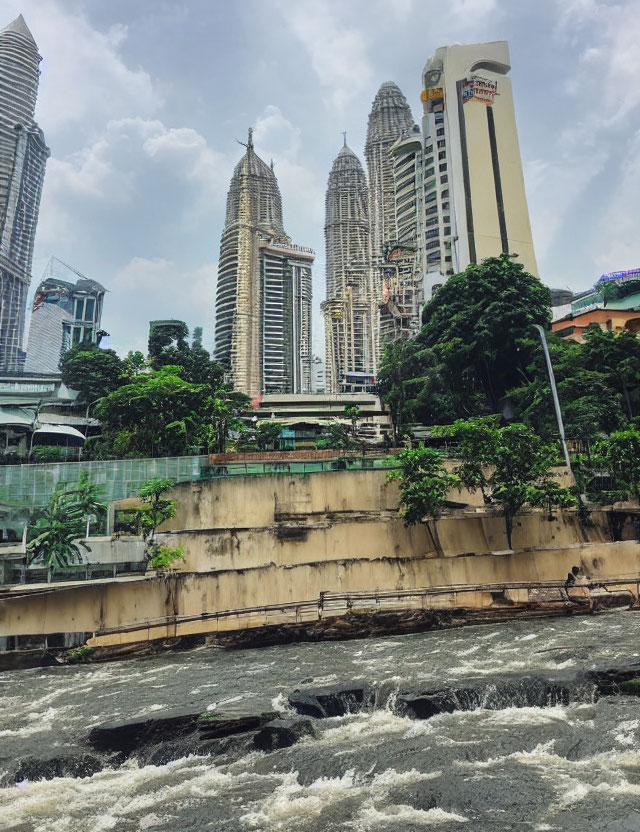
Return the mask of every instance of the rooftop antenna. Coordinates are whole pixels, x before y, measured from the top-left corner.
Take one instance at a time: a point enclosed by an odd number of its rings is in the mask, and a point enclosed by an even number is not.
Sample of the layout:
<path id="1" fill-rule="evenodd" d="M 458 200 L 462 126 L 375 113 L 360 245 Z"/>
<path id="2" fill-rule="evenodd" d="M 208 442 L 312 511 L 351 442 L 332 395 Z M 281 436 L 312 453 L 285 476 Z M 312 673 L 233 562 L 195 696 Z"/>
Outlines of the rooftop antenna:
<path id="1" fill-rule="evenodd" d="M 271 158 L 270 165 L 271 170 L 273 173 L 274 169 L 274 162 L 273 158 Z"/>
<path id="2" fill-rule="evenodd" d="M 253 149 L 253 128 L 249 126 L 248 131 L 248 139 L 246 143 L 236 139 L 237 142 L 248 149 Z"/>
<path id="3" fill-rule="evenodd" d="M 343 147 L 347 147 L 347 131 L 343 131 L 342 133 L 343 137 Z"/>

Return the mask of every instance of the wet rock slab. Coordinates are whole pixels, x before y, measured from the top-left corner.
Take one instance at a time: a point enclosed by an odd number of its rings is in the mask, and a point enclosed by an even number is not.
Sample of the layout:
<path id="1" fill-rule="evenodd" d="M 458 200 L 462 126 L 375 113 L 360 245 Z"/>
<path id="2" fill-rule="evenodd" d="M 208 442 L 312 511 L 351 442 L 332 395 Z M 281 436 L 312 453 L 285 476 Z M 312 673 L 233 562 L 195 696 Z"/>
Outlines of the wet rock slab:
<path id="1" fill-rule="evenodd" d="M 350 713 L 355 713 L 372 706 L 374 702 L 374 689 L 366 683 L 359 683 L 355 682 L 347 686 L 340 685 L 312 688 L 294 691 L 288 698 L 289 704 L 296 712 L 302 715 L 320 718 L 343 716 Z"/>
<path id="2" fill-rule="evenodd" d="M 307 735 L 316 738 L 316 733 L 311 719 L 290 719 L 278 718 L 265 724 L 258 733 L 254 735 L 254 744 L 256 748 L 265 751 L 270 751 L 291 746 Z"/>
<path id="3" fill-rule="evenodd" d="M 101 770 L 104 766 L 99 758 L 91 754 L 81 753 L 79 754 L 60 754 L 53 756 L 39 758 L 35 757 L 27 757 L 20 760 L 12 778 L 14 783 L 25 781 L 51 780 L 57 777 L 74 777 L 78 778 L 89 777 Z"/>
<path id="4" fill-rule="evenodd" d="M 151 716 L 97 726 L 91 730 L 88 736 L 88 742 L 94 749 L 104 752 L 117 752 L 128 756 L 136 750 L 155 743 L 177 739 L 196 730 L 201 712 L 173 710 L 165 712 L 156 712 Z"/>

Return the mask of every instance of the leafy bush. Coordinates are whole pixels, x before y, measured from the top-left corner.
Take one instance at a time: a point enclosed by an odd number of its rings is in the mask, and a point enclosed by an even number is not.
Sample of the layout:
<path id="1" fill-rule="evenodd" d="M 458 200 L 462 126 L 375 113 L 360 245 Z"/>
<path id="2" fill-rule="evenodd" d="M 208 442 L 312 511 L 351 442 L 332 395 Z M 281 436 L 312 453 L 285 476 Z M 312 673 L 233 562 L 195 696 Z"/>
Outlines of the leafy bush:
<path id="1" fill-rule="evenodd" d="M 150 568 L 166 568 L 171 566 L 175 561 L 179 560 L 186 562 L 183 547 L 178 547 L 172 548 L 160 545 L 153 548 L 149 564 Z"/>
<path id="2" fill-rule="evenodd" d="M 40 463 L 48 463 L 64 461 L 66 458 L 66 450 L 64 447 L 53 445 L 37 445 L 32 450 L 31 457 L 33 461 Z"/>

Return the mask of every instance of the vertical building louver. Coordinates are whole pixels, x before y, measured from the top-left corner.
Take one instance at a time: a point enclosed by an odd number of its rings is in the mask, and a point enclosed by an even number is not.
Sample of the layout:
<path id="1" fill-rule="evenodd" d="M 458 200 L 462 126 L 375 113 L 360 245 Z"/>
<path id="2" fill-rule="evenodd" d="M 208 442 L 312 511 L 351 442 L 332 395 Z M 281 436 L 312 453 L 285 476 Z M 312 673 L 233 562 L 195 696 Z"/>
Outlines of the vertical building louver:
<path id="1" fill-rule="evenodd" d="M 34 40 L 21 14 L 0 32 L 0 369 L 7 371 L 22 370 L 25 354 L 22 348 L 27 292 L 30 283 L 34 241 L 45 166 L 49 153 L 42 132 L 34 120 L 35 107 L 38 89 L 40 56 Z"/>
<path id="2" fill-rule="evenodd" d="M 283 226 L 281 197 L 274 171 L 255 152 L 250 130 L 245 154 L 234 170 L 227 199 L 226 219 L 221 241 L 215 314 L 215 357 L 226 369 L 235 390 L 254 396 L 265 392 L 296 393 L 310 392 L 311 382 L 311 301 L 313 252 L 309 248 L 293 245 Z"/>

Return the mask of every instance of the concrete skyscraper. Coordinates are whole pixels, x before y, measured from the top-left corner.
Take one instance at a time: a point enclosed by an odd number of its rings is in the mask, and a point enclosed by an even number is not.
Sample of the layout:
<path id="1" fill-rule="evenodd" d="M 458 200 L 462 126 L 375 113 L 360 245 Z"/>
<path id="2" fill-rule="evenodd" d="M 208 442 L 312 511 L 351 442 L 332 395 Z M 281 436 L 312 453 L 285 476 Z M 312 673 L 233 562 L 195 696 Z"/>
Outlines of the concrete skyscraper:
<path id="1" fill-rule="evenodd" d="M 313 251 L 293 244 L 283 227 L 281 195 L 274 172 L 255 152 L 250 129 L 245 154 L 234 170 L 227 199 L 225 227 L 222 235 L 217 286 L 215 336 L 215 358 L 226 368 L 235 390 L 254 396 L 265 392 L 304 393 L 311 390 L 311 304 Z"/>
<path id="2" fill-rule="evenodd" d="M 41 58 L 31 33 L 21 15 L 0 32 L 0 370 L 21 370 L 25 355 L 22 349 L 27 293 L 30 282 L 34 241 L 46 161 L 49 155 L 42 131 L 34 121 Z"/>
<path id="3" fill-rule="evenodd" d="M 388 81 L 382 84 L 375 97 L 369 117 L 365 149 L 369 187 L 370 255 L 370 300 L 374 308 L 375 324 L 374 333 L 375 351 L 374 358 L 376 371 L 381 348 L 380 337 L 380 318 L 378 307 L 383 300 L 384 287 L 383 270 L 385 248 L 397 241 L 398 233 L 396 218 L 392 147 L 399 138 L 412 132 L 414 120 L 407 100 L 395 83 Z"/>
<path id="4" fill-rule="evenodd" d="M 529 218 L 516 125 L 511 83 L 507 75 L 510 69 L 508 43 L 498 42 L 444 47 L 437 50 L 423 70 L 424 197 L 426 229 L 425 248 L 426 273 L 425 299 L 450 276 L 487 257 L 507 253 L 516 253 L 525 269 L 537 276 L 537 269 Z"/>
<path id="5" fill-rule="evenodd" d="M 366 177 L 358 157 L 346 144 L 346 135 L 345 142 L 334 162 L 328 180 L 325 210 L 326 278 L 326 300 L 322 305 L 325 328 L 325 390 L 329 393 L 369 391 L 374 383 L 374 330 L 375 318 L 370 293 L 368 194 Z"/>

